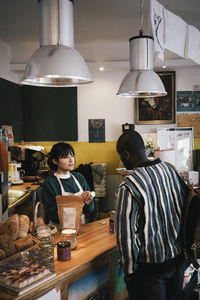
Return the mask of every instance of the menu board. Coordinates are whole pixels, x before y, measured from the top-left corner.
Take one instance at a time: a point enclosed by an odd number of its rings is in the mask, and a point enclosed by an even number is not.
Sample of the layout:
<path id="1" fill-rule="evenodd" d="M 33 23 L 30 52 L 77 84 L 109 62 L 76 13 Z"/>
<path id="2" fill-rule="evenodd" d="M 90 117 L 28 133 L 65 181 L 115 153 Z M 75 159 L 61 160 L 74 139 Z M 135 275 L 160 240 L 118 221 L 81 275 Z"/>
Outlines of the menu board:
<path id="1" fill-rule="evenodd" d="M 159 128 L 157 129 L 158 141 L 158 146 L 160 150 L 173 149 L 175 150 L 175 167 L 182 173 L 187 172 L 193 170 L 193 148 L 194 150 L 193 141 L 193 128 L 189 127 L 184 127 L 186 128 Z"/>

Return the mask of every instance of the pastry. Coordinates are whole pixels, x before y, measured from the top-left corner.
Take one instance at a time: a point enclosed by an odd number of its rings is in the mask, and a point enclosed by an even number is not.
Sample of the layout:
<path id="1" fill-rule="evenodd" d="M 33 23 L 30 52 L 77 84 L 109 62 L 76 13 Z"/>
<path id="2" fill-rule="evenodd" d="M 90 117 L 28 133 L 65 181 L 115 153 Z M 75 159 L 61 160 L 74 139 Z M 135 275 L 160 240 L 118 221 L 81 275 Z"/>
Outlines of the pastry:
<path id="1" fill-rule="evenodd" d="M 25 236 L 27 237 L 23 237 L 15 241 L 14 240 L 14 244 L 18 252 L 22 251 L 33 246 L 33 241 L 31 237 Z"/>

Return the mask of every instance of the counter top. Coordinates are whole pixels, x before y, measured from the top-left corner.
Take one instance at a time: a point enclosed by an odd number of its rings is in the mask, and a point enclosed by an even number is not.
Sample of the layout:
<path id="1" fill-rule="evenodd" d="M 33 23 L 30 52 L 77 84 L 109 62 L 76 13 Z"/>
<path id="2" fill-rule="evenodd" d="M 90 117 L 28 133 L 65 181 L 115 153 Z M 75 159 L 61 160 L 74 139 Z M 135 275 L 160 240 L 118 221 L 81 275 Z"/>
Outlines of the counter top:
<path id="1" fill-rule="evenodd" d="M 9 195 L 9 191 L 26 191 L 26 194 L 18 199 L 16 197 L 16 200 L 10 202 L 8 198 L 8 208 L 10 209 L 22 203 L 27 199 L 30 197 L 31 192 L 33 192 L 37 190 L 40 186 L 39 184 L 34 184 L 34 182 L 24 182 L 24 183 L 17 185 L 10 185 L 8 189 L 8 193 Z"/>
<path id="2" fill-rule="evenodd" d="M 33 185 L 34 181 L 32 182 L 24 182 L 23 184 L 15 185 L 10 185 L 9 188 L 11 190 L 25 190 L 32 191 L 36 190 L 41 186 L 38 184 L 34 184 Z"/>
<path id="3" fill-rule="evenodd" d="M 65 261 L 57 261 L 57 248 L 54 249 L 54 257 L 55 261 L 54 265 L 56 274 L 57 275 L 46 282 L 27 292 L 22 295 L 18 296 L 9 294 L 3 291 L 0 291 L 0 300 L 11 300 L 15 299 L 26 300 L 36 299 L 45 294 L 52 289 L 60 285 L 71 278 L 81 274 L 85 274 L 89 269 L 93 270 L 92 269 L 105 261 L 106 257 L 108 259 L 109 254 L 116 250 L 116 242 L 115 235 L 109 231 L 109 218 L 105 219 L 90 223 L 81 226 L 80 233 L 77 238 L 78 246 L 77 244 L 77 249 L 71 251 L 71 260 Z M 57 242 L 61 241 L 61 234 L 60 231 L 57 235 Z"/>

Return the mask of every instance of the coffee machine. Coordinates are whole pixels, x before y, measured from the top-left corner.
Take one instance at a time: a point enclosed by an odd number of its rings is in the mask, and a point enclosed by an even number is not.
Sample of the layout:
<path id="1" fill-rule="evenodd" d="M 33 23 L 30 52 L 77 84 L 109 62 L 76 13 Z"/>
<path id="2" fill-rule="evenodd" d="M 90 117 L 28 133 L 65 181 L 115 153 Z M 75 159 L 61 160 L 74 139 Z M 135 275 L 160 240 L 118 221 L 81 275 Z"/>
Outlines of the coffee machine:
<path id="1" fill-rule="evenodd" d="M 25 149 L 25 159 L 21 161 L 22 163 L 22 168 L 25 172 L 24 176 L 37 176 L 38 174 L 38 170 L 44 169 L 45 167 L 45 154 L 40 151 L 38 151 L 30 149 Z"/>
<path id="2" fill-rule="evenodd" d="M 23 171 L 23 176 L 24 180 L 28 180 L 29 178 L 31 181 L 31 177 L 35 177 L 38 175 L 38 171 L 41 170 L 45 169 L 45 154 L 41 151 L 36 149 L 38 148 L 24 145 L 23 146 L 13 147 L 9 147 L 10 159 L 11 167 L 13 171 L 18 177 L 18 174 L 21 178 L 21 174 Z M 30 148 L 35 148 L 33 149 Z"/>

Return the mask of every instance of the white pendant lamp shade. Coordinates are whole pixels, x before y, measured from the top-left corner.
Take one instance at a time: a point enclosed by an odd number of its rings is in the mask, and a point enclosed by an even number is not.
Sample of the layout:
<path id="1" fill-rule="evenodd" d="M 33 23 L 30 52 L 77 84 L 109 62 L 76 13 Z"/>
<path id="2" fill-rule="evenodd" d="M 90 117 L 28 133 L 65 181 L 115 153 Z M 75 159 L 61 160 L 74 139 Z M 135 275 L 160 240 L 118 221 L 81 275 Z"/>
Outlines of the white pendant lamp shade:
<path id="1" fill-rule="evenodd" d="M 165 90 L 164 86 L 160 78 L 153 70 L 153 37 L 149 36 L 145 36 L 141 34 L 140 36 L 133 37 L 129 40 L 130 46 L 130 72 L 126 75 L 121 84 L 118 91 L 117 96 L 132 98 L 137 97 L 135 98 L 154 97 L 163 96 L 167 94 Z"/>
<path id="2" fill-rule="evenodd" d="M 126 75 L 121 84 L 118 92 L 117 95 L 129 98 L 135 98 L 133 97 L 140 98 L 155 97 L 167 95 L 161 80 L 157 74 L 153 71 L 149 71 L 139 70 L 137 71 L 131 71 Z"/>
<path id="3" fill-rule="evenodd" d="M 24 76 L 23 84 L 33 85 L 38 86 L 52 86 L 56 87 L 63 86 L 74 86 L 91 82 L 92 81 L 90 75 L 88 68 L 81 55 L 73 48 L 65 46 L 42 46 L 35 52 L 28 63 L 25 71 Z"/>
<path id="4" fill-rule="evenodd" d="M 39 0 L 40 26 L 40 48 L 33 54 L 28 63 L 25 70 L 23 79 L 21 83 L 26 85 L 59 87 L 74 86 L 92 82 L 92 80 L 87 66 L 82 56 L 74 48 L 74 35 L 73 12 L 73 0 Z"/>

